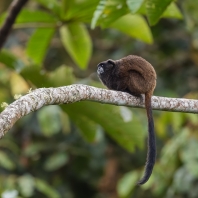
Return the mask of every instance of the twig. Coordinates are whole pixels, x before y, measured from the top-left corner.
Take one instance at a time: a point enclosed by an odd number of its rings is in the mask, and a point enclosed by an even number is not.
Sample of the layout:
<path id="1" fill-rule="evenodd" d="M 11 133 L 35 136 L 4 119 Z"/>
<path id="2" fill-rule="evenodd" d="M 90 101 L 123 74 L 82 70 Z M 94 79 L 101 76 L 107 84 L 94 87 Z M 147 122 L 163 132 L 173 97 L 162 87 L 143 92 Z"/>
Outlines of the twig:
<path id="1" fill-rule="evenodd" d="M 10 129 L 11 129 L 15 122 L 22 117 L 47 105 L 58 104 L 62 104 L 73 103 L 78 101 L 82 101 L 86 100 L 110 104 L 134 107 L 139 108 L 144 108 L 144 101 L 139 98 L 135 97 L 123 92 L 107 90 L 84 85 L 77 84 L 68 86 L 53 88 L 43 88 L 37 89 L 26 95 L 20 98 L 8 106 L 0 115 L 0 138 Z M 183 99 L 175 98 L 169 98 L 153 96 L 152 99 L 152 108 L 158 110 L 179 112 L 194 113 L 198 113 L 198 100 Z"/>
<path id="2" fill-rule="evenodd" d="M 5 42 L 10 31 L 11 31 L 12 25 L 13 25 L 18 14 L 22 8 L 28 0 L 14 0 L 11 4 L 9 8 L 8 15 L 1 28 L 0 29 L 0 49 L 1 49 Z"/>

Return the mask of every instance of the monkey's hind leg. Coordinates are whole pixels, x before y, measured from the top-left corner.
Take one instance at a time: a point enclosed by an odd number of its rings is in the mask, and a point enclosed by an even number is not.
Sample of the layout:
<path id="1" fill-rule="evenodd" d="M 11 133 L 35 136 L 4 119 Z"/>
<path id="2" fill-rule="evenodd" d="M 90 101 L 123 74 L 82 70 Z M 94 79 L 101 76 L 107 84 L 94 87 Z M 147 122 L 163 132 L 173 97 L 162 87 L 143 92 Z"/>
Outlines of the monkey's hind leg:
<path id="1" fill-rule="evenodd" d="M 132 92 L 128 89 L 127 89 L 123 92 L 129 93 L 131 95 L 136 97 L 140 99 L 140 103 L 142 103 L 143 105 L 144 101 L 142 94 L 138 94 L 134 92 Z"/>

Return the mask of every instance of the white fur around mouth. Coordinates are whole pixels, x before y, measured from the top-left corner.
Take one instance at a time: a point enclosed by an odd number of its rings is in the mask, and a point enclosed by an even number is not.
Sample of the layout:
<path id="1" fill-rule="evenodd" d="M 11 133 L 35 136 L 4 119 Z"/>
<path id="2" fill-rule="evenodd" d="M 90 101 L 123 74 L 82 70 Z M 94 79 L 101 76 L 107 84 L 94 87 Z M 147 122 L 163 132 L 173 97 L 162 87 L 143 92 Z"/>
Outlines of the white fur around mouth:
<path id="1" fill-rule="evenodd" d="M 102 67 L 98 67 L 97 72 L 99 74 L 100 74 L 104 73 L 104 69 Z"/>

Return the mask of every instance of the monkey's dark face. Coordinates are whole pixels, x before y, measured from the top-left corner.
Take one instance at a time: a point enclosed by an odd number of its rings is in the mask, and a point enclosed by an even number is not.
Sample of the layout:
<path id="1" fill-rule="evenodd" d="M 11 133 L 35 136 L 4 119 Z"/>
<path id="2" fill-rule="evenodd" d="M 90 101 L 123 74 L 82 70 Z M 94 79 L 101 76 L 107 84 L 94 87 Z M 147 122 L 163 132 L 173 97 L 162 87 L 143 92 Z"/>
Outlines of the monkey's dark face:
<path id="1" fill-rule="evenodd" d="M 99 78 L 104 85 L 110 89 L 114 89 L 115 85 L 114 87 L 114 81 L 116 80 L 114 80 L 116 68 L 116 62 L 110 59 L 109 60 L 99 63 L 97 67 L 98 67 L 97 72 Z"/>
<path id="2" fill-rule="evenodd" d="M 109 59 L 109 60 L 99 63 L 97 67 L 98 67 L 97 69 L 97 73 L 99 76 L 101 78 L 108 75 L 111 75 L 113 71 L 115 68 L 115 63 L 114 61 Z"/>

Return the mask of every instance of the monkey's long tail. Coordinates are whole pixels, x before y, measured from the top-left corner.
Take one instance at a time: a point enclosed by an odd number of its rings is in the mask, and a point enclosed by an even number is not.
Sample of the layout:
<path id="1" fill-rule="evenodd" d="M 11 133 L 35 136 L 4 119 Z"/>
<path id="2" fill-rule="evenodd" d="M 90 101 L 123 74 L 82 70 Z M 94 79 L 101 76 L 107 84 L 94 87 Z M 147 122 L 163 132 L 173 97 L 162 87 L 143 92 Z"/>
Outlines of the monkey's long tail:
<path id="1" fill-rule="evenodd" d="M 156 155 L 156 145 L 155 141 L 154 124 L 152 112 L 151 102 L 151 98 L 152 94 L 148 93 L 146 94 L 145 95 L 145 105 L 147 113 L 148 121 L 148 146 L 147 159 L 145 167 L 144 175 L 143 175 L 142 179 L 139 180 L 137 184 L 140 185 L 141 185 L 147 182 L 150 177 L 152 173 L 153 168 L 155 163 Z"/>

